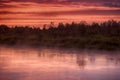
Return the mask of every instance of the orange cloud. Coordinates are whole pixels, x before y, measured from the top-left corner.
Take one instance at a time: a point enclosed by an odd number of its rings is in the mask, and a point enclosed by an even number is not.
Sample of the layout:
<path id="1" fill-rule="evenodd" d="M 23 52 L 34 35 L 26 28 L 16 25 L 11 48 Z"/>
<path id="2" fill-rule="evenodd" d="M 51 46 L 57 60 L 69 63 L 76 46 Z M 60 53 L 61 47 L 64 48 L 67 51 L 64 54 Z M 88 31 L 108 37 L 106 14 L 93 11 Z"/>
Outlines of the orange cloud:
<path id="1" fill-rule="evenodd" d="M 41 23 L 48 23 L 52 21 L 57 22 L 63 22 L 78 21 L 82 20 L 95 21 L 95 15 L 97 19 L 99 15 L 99 20 L 104 20 L 113 19 L 120 20 L 120 8 L 118 7 L 113 7 L 105 6 L 102 4 L 103 2 L 106 3 L 106 0 L 105 1 L 101 0 L 97 0 L 98 2 L 95 2 L 95 0 L 89 0 L 88 2 L 85 0 L 51 0 L 28 0 L 30 1 L 26 0 L 2 0 L 0 4 L 0 24 L 33 24 L 33 25 Z M 99 1 L 102 3 L 98 3 Z M 93 19 L 94 17 L 94 20 L 90 20 Z"/>

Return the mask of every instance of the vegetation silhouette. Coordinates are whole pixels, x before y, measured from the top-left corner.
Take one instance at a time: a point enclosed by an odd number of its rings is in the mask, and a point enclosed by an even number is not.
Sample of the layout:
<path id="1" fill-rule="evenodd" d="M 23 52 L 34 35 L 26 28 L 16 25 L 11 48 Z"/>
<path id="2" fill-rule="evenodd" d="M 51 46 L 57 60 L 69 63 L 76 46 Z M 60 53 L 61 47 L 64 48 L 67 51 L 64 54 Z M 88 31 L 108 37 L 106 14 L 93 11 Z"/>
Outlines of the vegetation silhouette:
<path id="1" fill-rule="evenodd" d="M 18 26 L 10 27 L 6 25 L 0 25 L 0 44 L 3 45 L 21 45 L 38 46 L 42 46 L 59 47 L 64 47 L 79 48 L 96 49 L 106 49 L 110 50 L 115 49 L 120 49 L 120 21 L 109 20 L 109 21 L 98 23 L 87 24 L 87 23 L 83 21 L 79 23 L 72 22 L 71 24 L 67 23 L 66 24 L 60 23 L 59 23 L 57 27 L 55 27 L 53 21 L 51 24 L 47 29 L 45 24 L 42 29 L 34 27 L 24 26 Z"/>

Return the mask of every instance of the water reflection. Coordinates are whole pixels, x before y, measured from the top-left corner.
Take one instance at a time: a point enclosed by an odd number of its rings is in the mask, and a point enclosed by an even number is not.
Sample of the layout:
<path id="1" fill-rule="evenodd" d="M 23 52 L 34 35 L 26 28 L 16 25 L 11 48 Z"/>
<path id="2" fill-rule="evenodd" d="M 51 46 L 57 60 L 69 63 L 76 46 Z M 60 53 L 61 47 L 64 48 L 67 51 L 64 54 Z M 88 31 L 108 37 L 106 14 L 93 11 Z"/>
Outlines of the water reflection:
<path id="1" fill-rule="evenodd" d="M 120 80 L 119 73 L 120 75 L 120 70 L 119 72 L 120 66 L 120 56 L 119 51 L 115 51 L 111 52 L 107 51 L 84 50 L 66 49 L 59 49 L 41 48 L 37 49 L 29 48 L 14 48 L 4 47 L 0 47 L 0 80 L 40 80 L 40 79 L 45 80 L 67 80 L 65 79 L 72 80 L 89 80 L 87 79 L 92 80 Z M 101 74 L 102 79 L 100 77 Z"/>
<path id="2" fill-rule="evenodd" d="M 84 67 L 85 67 L 87 63 L 86 61 L 86 57 L 83 53 L 83 55 L 77 54 L 76 57 L 76 62 L 80 68 L 80 69 L 84 69 Z"/>

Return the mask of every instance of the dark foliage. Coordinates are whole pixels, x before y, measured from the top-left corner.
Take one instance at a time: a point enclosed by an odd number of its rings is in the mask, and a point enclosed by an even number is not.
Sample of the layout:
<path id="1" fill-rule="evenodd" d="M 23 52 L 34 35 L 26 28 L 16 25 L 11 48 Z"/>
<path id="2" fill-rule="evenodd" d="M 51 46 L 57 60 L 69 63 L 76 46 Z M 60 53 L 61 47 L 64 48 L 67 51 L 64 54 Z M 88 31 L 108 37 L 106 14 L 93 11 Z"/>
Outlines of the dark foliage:
<path id="1" fill-rule="evenodd" d="M 41 46 L 64 47 L 84 48 L 103 49 L 120 49 L 120 21 L 118 22 L 119 21 L 110 20 L 110 21 L 99 23 L 92 23 L 91 25 L 86 23 L 87 22 L 74 23 L 74 22 L 70 24 L 66 23 L 68 24 L 59 23 L 58 26 L 59 27 L 53 27 L 53 23 L 48 29 L 46 29 L 45 25 L 43 29 L 38 28 L 34 28 L 26 26 L 27 27 L 16 26 L 11 28 L 5 25 L 0 25 L 0 44 L 15 45 L 26 45 L 37 46 Z"/>

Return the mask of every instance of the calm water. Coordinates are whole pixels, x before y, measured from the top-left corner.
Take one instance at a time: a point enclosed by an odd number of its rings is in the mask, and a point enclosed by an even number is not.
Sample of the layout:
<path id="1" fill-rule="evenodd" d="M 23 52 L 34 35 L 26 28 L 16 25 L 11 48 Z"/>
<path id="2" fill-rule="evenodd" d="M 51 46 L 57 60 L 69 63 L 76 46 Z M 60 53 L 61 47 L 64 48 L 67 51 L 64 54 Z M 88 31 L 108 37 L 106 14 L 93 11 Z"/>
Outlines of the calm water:
<path id="1" fill-rule="evenodd" d="M 60 49 L 42 48 L 37 49 L 29 48 L 16 48 L 4 47 L 0 47 L 0 80 L 120 80 L 120 51 L 104 51 L 86 50 L 64 49 Z"/>

